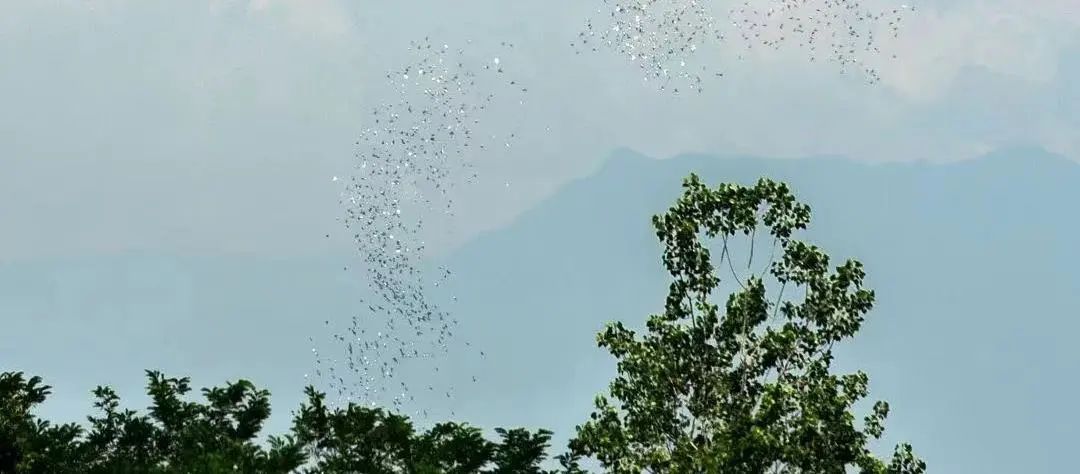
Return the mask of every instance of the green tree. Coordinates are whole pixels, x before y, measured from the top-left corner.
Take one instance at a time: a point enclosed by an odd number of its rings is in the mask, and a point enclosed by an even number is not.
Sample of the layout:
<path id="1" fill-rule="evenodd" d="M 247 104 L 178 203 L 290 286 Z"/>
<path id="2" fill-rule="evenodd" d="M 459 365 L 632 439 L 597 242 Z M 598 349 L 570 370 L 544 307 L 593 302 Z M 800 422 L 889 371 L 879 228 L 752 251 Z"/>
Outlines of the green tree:
<path id="1" fill-rule="evenodd" d="M 94 390 L 96 408 L 102 413 L 98 416 L 90 416 L 88 434 L 78 443 L 84 472 L 128 472 L 151 473 L 183 472 L 196 473 L 229 472 L 291 472 L 306 462 L 302 447 L 289 437 L 270 437 L 267 449 L 255 441 L 270 413 L 269 393 L 244 380 L 202 390 L 206 403 L 191 402 L 183 398 L 191 391 L 189 378 L 168 378 L 156 371 L 147 371 L 147 392 L 153 401 L 145 416 L 133 410 L 119 410 L 120 398 L 110 387 L 99 387 Z"/>
<path id="2" fill-rule="evenodd" d="M 82 435 L 82 429 L 75 424 L 54 425 L 35 416 L 32 410 L 50 395 L 51 387 L 43 384 L 41 378 L 36 376 L 28 378 L 21 372 L 0 373 L 0 473 L 54 473 L 75 472 L 78 456 L 76 440 Z"/>
<path id="3" fill-rule="evenodd" d="M 108 386 L 94 389 L 96 416 L 89 416 L 86 428 L 73 424 L 54 426 L 35 417 L 32 410 L 46 399 L 51 389 L 37 377 L 27 378 L 21 373 L 0 373 L 0 474 L 15 473 L 163 473 L 286 473 L 290 472 L 388 474 L 545 474 L 539 467 L 546 458 L 552 432 L 546 430 L 496 429 L 500 442 L 488 441 L 479 428 L 452 422 L 439 423 L 425 431 L 417 432 L 407 417 L 378 408 L 350 405 L 330 409 L 325 402 L 325 394 L 306 386 L 307 400 L 294 415 L 292 432 L 284 436 L 271 436 L 265 445 L 255 441 L 270 413 L 269 393 L 244 380 L 202 390 L 204 403 L 184 399 L 191 391 L 189 378 L 168 378 L 156 371 L 147 371 L 147 390 L 152 402 L 146 413 L 120 408 L 120 397 Z"/>
<path id="4" fill-rule="evenodd" d="M 673 278 L 663 313 L 649 317 L 643 336 L 619 323 L 609 324 L 598 336 L 598 343 L 618 359 L 618 372 L 606 395 L 598 396 L 590 420 L 577 428 L 569 462 L 580 456 L 595 458 L 611 473 L 845 473 L 854 468 L 863 473 L 921 474 L 926 468 L 906 444 L 898 446 L 889 463 L 876 458 L 867 445 L 882 435 L 889 405 L 879 401 L 858 425 L 852 406 L 869 393 L 866 373 L 835 375 L 830 372 L 834 343 L 854 336 L 874 302 L 874 293 L 862 286 L 864 271 L 860 262 L 849 260 L 830 270 L 828 257 L 821 249 L 792 238 L 810 222 L 810 208 L 796 201 L 786 185 L 763 179 L 753 186 L 726 184 L 710 190 L 694 174 L 684 181 L 684 193 L 666 214 L 653 217 L 656 233 L 664 246 L 663 263 Z M 769 231 L 774 251 L 762 271 L 739 277 L 732 256 L 733 238 L 748 237 L 751 269 L 754 239 L 760 225 Z M 728 269 L 738 286 L 722 307 L 713 300 Z M 766 291 L 766 280 L 780 289 L 771 298 Z M 713 262 L 710 245 L 721 247 L 719 259 Z M 782 299 L 786 291 L 802 296 L 798 301 Z"/>
<path id="5" fill-rule="evenodd" d="M 315 465 L 309 472 L 384 474 L 468 474 L 479 473 L 502 474 L 542 474 L 541 464 L 546 458 L 552 432 L 545 430 L 531 431 L 523 429 L 495 429 L 501 440 L 497 443 L 485 439 L 480 428 L 453 422 L 440 423 L 419 434 L 407 417 L 377 408 L 364 407 L 351 403 L 342 408 L 330 409 L 325 402 L 325 395 L 308 386 L 306 392 L 308 399 L 295 416 L 293 431 L 300 443 L 307 447 Z"/>

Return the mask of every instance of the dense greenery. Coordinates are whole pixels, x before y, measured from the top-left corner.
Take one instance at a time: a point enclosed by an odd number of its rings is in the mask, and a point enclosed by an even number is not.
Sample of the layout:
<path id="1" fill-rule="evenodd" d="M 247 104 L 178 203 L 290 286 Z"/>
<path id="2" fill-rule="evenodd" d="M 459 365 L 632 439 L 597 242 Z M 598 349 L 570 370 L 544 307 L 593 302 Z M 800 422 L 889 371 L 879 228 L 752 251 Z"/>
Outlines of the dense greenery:
<path id="1" fill-rule="evenodd" d="M 498 441 L 487 440 L 476 426 L 447 422 L 419 432 L 405 416 L 359 405 L 329 408 L 323 394 L 307 386 L 307 400 L 294 414 L 292 432 L 260 443 L 256 440 L 270 412 L 269 394 L 244 380 L 203 390 L 204 402 L 189 401 L 190 381 L 149 371 L 147 390 L 153 403 L 145 413 L 121 409 L 117 393 L 106 387 L 95 388 L 97 414 L 84 425 L 54 425 L 37 418 L 32 411 L 50 392 L 40 379 L 19 373 L 0 373 L 0 473 L 117 473 L 318 472 L 446 474 L 455 473 L 581 473 L 581 459 L 592 459 L 610 473 L 818 473 L 919 474 L 926 470 L 908 445 L 899 445 L 888 462 L 875 457 L 867 445 L 883 434 L 888 405 L 880 400 L 858 424 L 853 405 L 868 394 L 866 373 L 831 374 L 834 343 L 854 336 L 874 301 L 874 292 L 862 287 L 863 268 L 852 260 L 830 269 L 827 254 L 792 237 L 809 224 L 810 208 L 796 201 L 785 185 L 764 179 L 750 187 L 728 184 L 709 190 L 693 174 L 684 182 L 685 193 L 667 213 L 653 218 L 657 234 L 664 246 L 663 262 L 673 277 L 663 313 L 650 316 L 642 336 L 620 323 L 610 324 L 597 339 L 618 361 L 618 373 L 607 394 L 598 397 L 592 418 L 580 426 L 555 471 L 543 471 L 552 432 L 497 429 Z M 774 244 L 762 272 L 751 272 L 754 237 L 763 226 Z M 741 234 L 751 242 L 746 277 L 738 276 L 729 243 Z M 714 302 L 725 263 L 737 288 L 722 307 Z M 714 263 L 708 246 L 718 241 L 720 257 Z M 797 301 L 783 300 L 784 293 L 801 296 Z M 776 296 L 768 296 L 768 286 L 779 286 Z"/>
<path id="2" fill-rule="evenodd" d="M 291 472 L 420 473 L 540 473 L 539 465 L 545 458 L 551 432 L 499 429 L 500 442 L 486 441 L 477 427 L 445 422 L 418 433 L 406 417 L 356 405 L 331 409 L 324 403 L 325 395 L 308 386 L 308 399 L 295 414 L 291 435 L 270 438 L 264 446 L 254 441 L 270 413 L 269 394 L 244 381 L 203 390 L 204 403 L 183 400 L 190 388 L 188 379 L 167 378 L 149 370 L 148 392 L 153 403 L 145 414 L 119 409 L 119 398 L 110 388 L 99 387 L 94 391 L 100 415 L 89 417 L 89 426 L 85 428 L 72 424 L 55 426 L 35 418 L 29 409 L 44 400 L 50 389 L 35 377 L 27 378 L 20 373 L 0 373 L 0 472 L 39 473 L 215 473 L 220 472 L 283 473 Z"/>
<path id="3" fill-rule="evenodd" d="M 876 458 L 866 445 L 882 435 L 889 404 L 877 402 L 858 428 L 852 405 L 868 394 L 868 376 L 861 372 L 837 376 L 830 373 L 834 343 L 854 336 L 874 301 L 874 293 L 862 287 L 863 267 L 852 259 L 830 270 L 828 256 L 816 247 L 794 239 L 793 234 L 809 225 L 810 207 L 797 202 L 786 185 L 763 179 L 751 187 L 728 184 L 710 190 L 693 174 L 684 183 L 684 194 L 665 215 L 653 217 L 657 235 L 664 245 L 663 262 L 673 278 L 663 313 L 648 318 L 646 335 L 640 336 L 620 323 L 610 323 L 597 339 L 620 363 L 608 395 L 598 397 L 592 419 L 580 427 L 572 446 L 575 453 L 597 458 L 612 473 L 666 472 L 677 473 L 847 473 L 851 467 L 863 473 L 922 473 L 926 468 L 907 445 L 898 446 L 889 464 Z M 739 277 L 729 243 L 740 234 L 751 239 L 746 278 Z M 768 261 L 759 272 L 753 272 L 753 240 L 763 225 L 772 243 Z M 719 267 L 726 263 L 737 288 L 722 308 L 712 300 L 721 282 Z M 708 243 L 718 239 L 721 254 L 714 264 Z M 766 279 L 780 287 L 775 297 L 767 295 Z M 802 296 L 800 301 L 782 300 L 785 292 Z"/>

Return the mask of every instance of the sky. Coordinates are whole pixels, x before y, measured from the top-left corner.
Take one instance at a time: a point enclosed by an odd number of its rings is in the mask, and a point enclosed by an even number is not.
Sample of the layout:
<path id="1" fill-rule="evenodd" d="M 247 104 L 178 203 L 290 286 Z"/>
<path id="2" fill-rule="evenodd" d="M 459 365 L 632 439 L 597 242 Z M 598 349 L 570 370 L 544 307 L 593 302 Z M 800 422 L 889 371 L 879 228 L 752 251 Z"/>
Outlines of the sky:
<path id="1" fill-rule="evenodd" d="M 784 158 L 833 153 L 869 161 L 965 159 L 1010 143 L 1037 144 L 1070 157 L 1080 156 L 1080 64 L 1077 3 L 1066 0 L 966 0 L 917 3 L 900 38 L 881 45 L 899 56 L 879 66 L 883 81 L 872 86 L 828 63 L 810 63 L 798 48 L 772 54 L 717 55 L 715 67 L 727 74 L 703 93 L 673 97 L 642 84 L 633 67 L 612 54 L 575 54 L 569 44 L 599 1 L 554 6 L 549 2 L 374 2 L 323 0 L 148 2 L 124 0 L 13 1 L 0 4 L 0 100 L 1 214 L 9 225 L 0 237 L 0 259 L 48 258 L 92 253 L 155 252 L 294 255 L 347 251 L 319 238 L 333 230 L 340 210 L 330 176 L 349 174 L 355 140 L 370 108 L 387 97 L 383 74 L 402 65 L 407 42 L 427 36 L 449 42 L 471 39 L 478 54 L 500 41 L 515 41 L 517 52 L 502 63 L 530 86 L 527 110 L 513 117 L 522 135 L 511 152 L 475 157 L 481 182 L 460 192 L 458 218 L 431 244 L 436 252 L 454 248 L 481 232 L 502 226 L 570 179 L 591 173 L 611 150 L 624 147 L 662 158 L 684 152 L 746 153 Z"/>
<path id="2" fill-rule="evenodd" d="M 730 49 L 707 61 L 726 74 L 701 93 L 672 96 L 642 83 L 636 69 L 611 53 L 576 53 L 569 45 L 599 2 L 532 1 L 398 2 L 291 0 L 154 2 L 129 0 L 0 1 L 0 281 L 4 281 L 0 319 L 30 329 L 42 322 L 68 351 L 36 365 L 65 375 L 62 414 L 84 413 L 92 375 L 138 388 L 140 374 L 94 373 L 84 361 L 63 359 L 80 350 L 100 354 L 100 362 L 134 370 L 133 360 L 157 362 L 208 381 L 280 369 L 257 366 L 263 353 L 230 347 L 248 322 L 227 315 L 254 312 L 282 318 L 307 312 L 348 312 L 353 282 L 327 276 L 355 253 L 344 239 L 325 239 L 340 232 L 339 188 L 330 178 L 352 173 L 354 144 L 373 106 L 389 98 L 383 74 L 404 64 L 408 42 L 426 37 L 458 45 L 471 38 L 470 52 L 482 57 L 504 40 L 515 43 L 515 52 L 499 58 L 530 89 L 522 109 L 500 109 L 485 125 L 492 131 L 517 130 L 520 138 L 506 151 L 474 156 L 480 181 L 455 192 L 457 216 L 428 228 L 433 257 L 467 249 L 478 269 L 492 266 L 481 249 L 562 189 L 611 165 L 612 150 L 630 150 L 661 159 L 689 153 L 793 158 L 840 155 L 860 164 L 891 162 L 953 163 L 1012 145 L 1036 146 L 1075 161 L 1080 157 L 1080 6 L 1072 0 L 966 0 L 918 2 L 899 38 L 882 44 L 898 58 L 880 60 L 881 83 L 872 85 L 827 63 L 810 63 L 799 49 L 737 57 Z M 302 352 L 310 347 L 292 336 L 311 329 L 297 321 L 267 320 L 270 331 L 243 344 Z M 103 332 L 112 325 L 161 344 L 161 355 L 131 354 Z M 0 336 L 0 356 L 42 353 L 31 341 Z M 302 373 L 310 361 L 298 358 L 280 371 Z M 184 333 L 189 323 L 214 328 L 210 332 Z M 104 295 L 126 295 L 129 301 L 106 301 Z M 1047 307 L 1066 310 L 1065 297 Z M 234 359 L 230 366 L 214 358 L 224 354 Z"/>

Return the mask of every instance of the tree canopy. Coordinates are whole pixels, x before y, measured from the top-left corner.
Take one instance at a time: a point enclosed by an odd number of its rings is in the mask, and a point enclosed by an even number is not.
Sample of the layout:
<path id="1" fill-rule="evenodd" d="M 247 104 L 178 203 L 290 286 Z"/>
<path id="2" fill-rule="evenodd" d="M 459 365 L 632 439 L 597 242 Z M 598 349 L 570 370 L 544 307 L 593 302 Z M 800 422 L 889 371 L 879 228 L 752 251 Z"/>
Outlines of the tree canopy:
<path id="1" fill-rule="evenodd" d="M 762 178 L 753 187 L 727 183 L 711 190 L 694 174 L 684 181 L 684 193 L 666 214 L 653 217 L 656 234 L 664 246 L 663 263 L 673 278 L 663 312 L 649 317 L 643 336 L 619 323 L 610 323 L 597 339 L 618 361 L 618 373 L 607 394 L 597 397 L 591 419 L 579 427 L 571 448 L 576 454 L 594 457 L 611 473 L 846 473 L 850 467 L 865 473 L 922 473 L 926 464 L 914 457 L 910 445 L 899 445 L 889 463 L 876 458 L 867 445 L 882 435 L 889 405 L 879 400 L 858 426 L 852 406 L 868 394 L 868 376 L 862 372 L 835 376 L 831 371 L 834 344 L 855 335 L 874 302 L 874 292 L 863 287 L 864 268 L 852 259 L 830 269 L 828 256 L 820 249 L 792 237 L 810 223 L 810 207 L 796 201 L 786 185 Z M 762 225 L 774 244 L 764 271 L 739 278 L 729 243 L 739 235 L 753 239 Z M 713 301 L 725 263 L 738 288 L 722 306 Z M 715 261 L 707 243 L 718 239 L 721 253 Z M 768 295 L 765 279 L 780 284 L 776 296 Z M 785 292 L 803 295 L 798 301 L 784 300 Z M 748 268 L 752 268 L 753 240 L 751 244 Z"/>
<path id="2" fill-rule="evenodd" d="M 325 394 L 307 386 L 307 400 L 294 415 L 292 432 L 284 436 L 270 436 L 264 445 L 255 441 L 270 413 L 269 393 L 244 380 L 203 390 L 204 403 L 184 400 L 191 387 L 188 378 L 168 378 L 157 372 L 147 371 L 147 391 L 153 401 L 145 414 L 120 408 L 120 399 L 112 389 L 100 386 L 94 390 L 99 415 L 89 416 L 86 427 L 74 424 L 54 425 L 35 417 L 31 408 L 45 400 L 51 389 L 38 378 L 15 372 L 0 373 L 0 473 L 208 473 L 231 472 L 258 473 L 406 473 L 423 474 L 492 473 L 543 473 L 539 465 L 545 460 L 551 435 L 547 430 L 496 429 L 500 441 L 487 441 L 479 428 L 452 422 L 437 424 L 425 431 L 417 431 L 405 416 L 354 404 L 332 409 L 325 404 Z"/>

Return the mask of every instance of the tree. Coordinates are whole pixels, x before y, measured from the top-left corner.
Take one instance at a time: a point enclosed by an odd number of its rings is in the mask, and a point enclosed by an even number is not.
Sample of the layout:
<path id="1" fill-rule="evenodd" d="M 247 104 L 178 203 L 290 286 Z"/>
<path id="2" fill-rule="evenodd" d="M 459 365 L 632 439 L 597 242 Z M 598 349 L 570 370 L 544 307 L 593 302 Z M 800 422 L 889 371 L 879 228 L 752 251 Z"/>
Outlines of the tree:
<path id="1" fill-rule="evenodd" d="M 145 414 L 120 408 L 120 397 L 109 387 L 97 387 L 93 392 L 98 415 L 88 417 L 88 427 L 71 424 L 56 426 L 35 417 L 32 410 L 49 396 L 50 388 L 38 377 L 26 378 L 21 372 L 0 373 L 0 474 L 17 473 L 255 473 L 307 473 L 422 474 L 546 474 L 539 467 L 546 458 L 552 432 L 546 430 L 496 429 L 500 442 L 487 441 L 479 428 L 452 422 L 438 423 L 426 431 L 417 432 L 407 417 L 375 408 L 350 404 L 332 409 L 325 404 L 325 394 L 306 386 L 307 400 L 294 415 L 292 432 L 284 436 L 270 436 L 265 446 L 255 441 L 270 413 L 269 393 L 244 380 L 202 390 L 204 403 L 184 399 L 191 390 L 189 378 L 169 378 L 156 371 L 147 371 L 147 392 L 153 402 Z"/>
<path id="2" fill-rule="evenodd" d="M 0 374 L 0 473 L 210 473 L 231 472 L 288 473 L 299 469 L 307 460 L 303 445 L 296 442 L 293 436 L 270 437 L 266 447 L 254 442 L 270 413 L 269 393 L 244 380 L 202 390 L 206 403 L 191 402 L 183 398 L 191 391 L 189 378 L 168 378 L 155 371 L 147 371 L 147 392 L 153 401 L 146 414 L 120 408 L 120 398 L 111 388 L 98 386 L 93 392 L 98 416 L 89 416 L 87 428 L 72 424 L 55 427 L 33 416 L 32 409 L 45 400 L 51 389 L 37 377 L 27 378 L 19 372 Z"/>
<path id="3" fill-rule="evenodd" d="M 51 387 L 43 384 L 40 377 L 27 377 L 21 372 L 0 373 L 0 473 L 55 473 L 74 472 L 76 464 L 70 463 L 79 456 L 74 448 L 74 442 L 82 433 L 82 429 L 75 424 L 53 425 L 47 421 L 37 419 L 32 412 L 33 408 L 43 402 L 50 393 Z"/>
<path id="4" fill-rule="evenodd" d="M 684 181 L 684 193 L 667 213 L 653 218 L 656 234 L 664 246 L 663 263 L 673 278 L 663 312 L 649 317 L 643 336 L 619 323 L 609 324 L 598 336 L 598 343 L 618 359 L 618 372 L 606 395 L 598 396 L 590 420 L 579 427 L 571 445 L 570 464 L 580 457 L 593 457 L 611 473 L 847 473 L 852 467 L 863 473 L 919 474 L 925 471 L 925 463 L 916 458 L 908 444 L 898 445 L 890 462 L 882 461 L 869 451 L 868 444 L 882 435 L 889 404 L 879 400 L 858 427 L 853 410 L 854 403 L 868 395 L 868 376 L 862 372 L 835 376 L 830 371 L 835 343 L 854 336 L 874 302 L 874 292 L 862 287 L 864 272 L 861 263 L 850 260 L 830 270 L 828 257 L 821 249 L 792 238 L 810 223 L 810 208 L 796 201 L 786 185 L 762 178 L 753 186 L 726 184 L 710 190 L 693 174 Z M 739 278 L 729 243 L 740 234 L 750 238 L 750 262 L 759 225 L 767 229 L 780 258 L 772 254 L 763 271 Z M 725 263 L 738 287 L 721 308 L 713 299 L 721 283 L 720 269 Z M 803 294 L 800 301 L 783 300 L 785 288 Z M 720 245 L 720 258 L 713 262 L 709 242 Z M 766 294 L 766 280 L 779 287 L 776 297 Z"/>
<path id="5" fill-rule="evenodd" d="M 502 474 L 543 474 L 540 465 L 546 458 L 552 432 L 542 429 L 535 432 L 519 428 L 510 430 L 496 428 L 501 440 L 497 443 L 485 439 L 480 429 L 466 424 L 447 422 L 436 424 L 425 432 L 417 433 L 407 417 L 377 408 L 364 407 L 349 403 L 346 407 L 330 410 L 325 403 L 325 395 L 308 386 L 306 393 L 309 401 L 302 405 L 295 417 L 293 431 L 301 443 L 308 448 L 315 465 L 311 472 L 383 474 L 409 473 L 414 474 L 466 474 L 479 473 Z"/>

